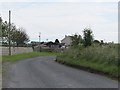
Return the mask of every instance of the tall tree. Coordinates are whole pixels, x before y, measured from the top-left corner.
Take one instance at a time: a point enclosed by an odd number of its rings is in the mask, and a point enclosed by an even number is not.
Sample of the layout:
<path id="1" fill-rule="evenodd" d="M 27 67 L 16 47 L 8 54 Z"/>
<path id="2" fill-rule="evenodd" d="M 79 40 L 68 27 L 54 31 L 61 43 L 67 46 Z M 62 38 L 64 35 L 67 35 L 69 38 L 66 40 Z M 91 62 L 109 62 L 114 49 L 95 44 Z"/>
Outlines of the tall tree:
<path id="1" fill-rule="evenodd" d="M 92 30 L 89 28 L 85 28 L 83 32 L 84 34 L 83 33 L 84 38 L 83 36 L 84 40 L 83 38 L 83 43 L 85 47 L 90 46 L 91 46 L 91 45 L 93 41 L 93 37 Z"/>

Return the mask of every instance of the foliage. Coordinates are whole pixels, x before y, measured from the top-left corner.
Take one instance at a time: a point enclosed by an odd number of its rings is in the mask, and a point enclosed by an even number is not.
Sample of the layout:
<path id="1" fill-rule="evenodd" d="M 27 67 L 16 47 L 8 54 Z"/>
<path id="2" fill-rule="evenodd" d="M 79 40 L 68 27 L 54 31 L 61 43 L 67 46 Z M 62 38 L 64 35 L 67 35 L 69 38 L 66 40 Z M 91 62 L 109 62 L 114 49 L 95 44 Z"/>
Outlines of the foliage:
<path id="1" fill-rule="evenodd" d="M 61 54 L 62 55 L 57 56 L 57 60 L 61 62 L 65 62 L 64 63 L 80 67 L 83 66 L 81 67 L 89 68 L 93 70 L 99 71 L 105 73 L 109 74 L 107 75 L 118 77 L 118 66 L 120 63 L 119 64 L 120 60 L 120 57 L 118 55 L 118 45 L 117 45 L 111 44 L 113 45 L 103 45 L 105 46 L 98 45 L 100 46 L 96 45 L 85 48 L 83 47 L 74 48 L 70 48 Z"/>
<path id="2" fill-rule="evenodd" d="M 101 40 L 100 45 L 103 45 L 104 44 L 103 40 Z"/>
<path id="3" fill-rule="evenodd" d="M 2 42 L 8 41 L 8 24 L 6 20 L 4 23 L 3 21 L 1 27 L 2 25 L 1 33 L 2 31 L 1 39 L 2 37 Z"/>
<path id="4" fill-rule="evenodd" d="M 93 41 L 93 37 L 92 30 L 89 28 L 85 28 L 83 32 L 84 33 L 83 36 L 84 36 L 83 39 L 83 43 L 85 47 L 90 46 L 91 46 Z"/>
<path id="5" fill-rule="evenodd" d="M 18 45 L 24 45 L 27 42 L 29 41 L 29 38 L 25 31 L 23 28 L 16 28 L 16 25 L 12 23 L 10 26 L 12 26 L 10 27 L 11 29 L 10 32 L 9 32 L 9 25 L 7 21 L 4 22 L 3 21 L 1 26 L 2 26 L 2 29 L 1 32 L 2 32 L 2 35 L 0 36 L 2 38 L 2 42 L 4 44 L 4 43 L 8 43 L 9 39 L 11 40 L 11 44 L 13 44 L 13 43 L 16 44 L 18 46 Z M 9 36 L 9 33 L 10 33 L 10 36 Z M 10 38 L 9 38 L 10 37 Z"/>
<path id="6" fill-rule="evenodd" d="M 60 43 L 58 39 L 56 39 L 55 42 L 55 44 L 59 44 Z"/>
<path id="7" fill-rule="evenodd" d="M 72 42 L 72 46 L 78 46 L 81 42 L 82 38 L 81 35 L 75 34 L 72 36 L 71 35 Z"/>
<path id="8" fill-rule="evenodd" d="M 17 29 L 19 30 L 13 31 L 11 38 L 12 41 L 16 43 L 17 46 L 22 45 L 23 45 L 30 40 L 29 39 L 29 38 L 26 33 L 24 29 L 22 28 Z"/>

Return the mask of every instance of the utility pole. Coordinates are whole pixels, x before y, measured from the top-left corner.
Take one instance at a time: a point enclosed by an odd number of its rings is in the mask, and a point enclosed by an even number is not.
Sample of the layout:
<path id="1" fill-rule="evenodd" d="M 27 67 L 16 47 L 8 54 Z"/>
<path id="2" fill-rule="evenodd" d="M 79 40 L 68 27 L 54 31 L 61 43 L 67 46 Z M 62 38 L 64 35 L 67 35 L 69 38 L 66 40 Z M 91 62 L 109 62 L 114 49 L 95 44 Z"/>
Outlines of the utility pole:
<path id="1" fill-rule="evenodd" d="M 10 35 L 11 27 L 11 11 L 9 9 L 9 26 L 8 37 L 9 49 L 9 55 L 11 55 L 11 39 Z"/>
<path id="2" fill-rule="evenodd" d="M 41 33 L 39 31 L 39 50 L 41 53 Z"/>

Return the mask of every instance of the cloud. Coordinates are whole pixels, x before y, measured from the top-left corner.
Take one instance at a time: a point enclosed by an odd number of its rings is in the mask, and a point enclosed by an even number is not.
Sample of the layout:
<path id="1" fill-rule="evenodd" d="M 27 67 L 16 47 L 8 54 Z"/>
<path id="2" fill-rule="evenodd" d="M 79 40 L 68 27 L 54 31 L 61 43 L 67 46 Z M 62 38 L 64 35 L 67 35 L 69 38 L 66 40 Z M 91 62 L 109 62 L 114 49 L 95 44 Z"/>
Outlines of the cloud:
<path id="1" fill-rule="evenodd" d="M 65 34 L 69 34 L 78 33 L 82 34 L 83 29 L 90 26 L 92 29 L 95 35 L 95 38 L 100 39 L 105 39 L 108 41 L 117 41 L 116 35 L 117 29 L 117 3 L 99 3 L 93 2 L 95 3 L 88 3 L 90 2 L 84 3 L 85 2 L 81 3 L 4 3 L 5 5 L 3 6 L 2 15 L 5 20 L 7 20 L 8 14 L 7 16 L 8 11 L 6 11 L 10 8 L 12 11 L 12 23 L 13 21 L 16 25 L 24 27 L 32 40 L 38 40 L 38 35 L 40 31 L 42 34 L 42 40 L 46 40 L 47 39 L 52 40 L 57 39 L 55 38 L 62 39 L 63 38 Z M 111 37 L 108 36 L 111 35 Z"/>

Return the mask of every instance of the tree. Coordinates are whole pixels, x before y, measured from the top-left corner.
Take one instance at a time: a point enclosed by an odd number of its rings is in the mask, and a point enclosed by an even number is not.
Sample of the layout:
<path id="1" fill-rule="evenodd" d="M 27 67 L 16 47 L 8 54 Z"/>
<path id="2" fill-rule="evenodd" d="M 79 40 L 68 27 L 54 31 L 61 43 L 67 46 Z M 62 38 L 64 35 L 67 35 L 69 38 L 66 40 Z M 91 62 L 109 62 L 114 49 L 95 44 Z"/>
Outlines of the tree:
<path id="1" fill-rule="evenodd" d="M 8 43 L 9 37 L 8 33 L 9 35 L 9 25 L 7 21 L 4 22 L 2 22 L 2 32 L 1 30 L 2 34 L 1 36 L 2 40 L 2 43 Z M 10 35 L 10 39 L 14 33 L 14 31 L 16 31 L 17 30 L 15 25 L 12 23 L 11 26 Z"/>
<path id="2" fill-rule="evenodd" d="M 8 29 L 9 25 L 6 20 L 5 22 L 0 23 L 3 25 L 1 25 L 2 27 L 1 26 L 2 30 L 1 28 L 2 36 L 1 34 L 2 42 L 3 43 L 8 43 L 8 38 L 9 40 L 8 35 Z"/>
<path id="3" fill-rule="evenodd" d="M 13 31 L 11 38 L 12 42 L 15 42 L 17 46 L 21 45 L 25 45 L 27 41 L 28 42 L 29 41 L 29 37 L 28 36 L 23 28 L 19 28 L 18 30 Z"/>
<path id="4" fill-rule="evenodd" d="M 2 37 L 2 18 L 0 16 L 0 37 Z"/>
<path id="5" fill-rule="evenodd" d="M 83 33 L 84 38 L 83 36 L 84 40 L 83 38 L 83 43 L 85 47 L 90 46 L 91 46 L 91 45 L 93 41 L 93 37 L 92 30 L 89 28 L 85 28 L 83 32 L 84 34 Z"/>
<path id="6" fill-rule="evenodd" d="M 16 43 L 17 46 L 22 45 L 23 45 L 27 42 L 29 41 L 29 37 L 28 36 L 23 28 L 16 28 L 16 26 L 13 22 L 11 25 L 11 27 L 10 34 L 11 44 Z M 0 23 L 2 24 L 1 27 L 2 25 L 1 33 L 2 31 L 2 35 L 0 36 L 2 39 L 2 43 L 4 43 L 8 44 L 9 38 L 9 34 L 8 36 L 9 32 L 9 25 L 7 21 Z"/>
<path id="7" fill-rule="evenodd" d="M 81 35 L 76 34 L 72 36 L 71 35 L 72 42 L 72 46 L 76 46 L 80 44 L 81 40 L 82 40 Z"/>
<path id="8" fill-rule="evenodd" d="M 55 44 L 59 44 L 60 43 L 58 39 L 56 39 L 55 42 Z"/>
<path id="9" fill-rule="evenodd" d="M 101 39 L 100 45 L 103 45 L 104 43 L 103 39 L 102 41 Z"/>

